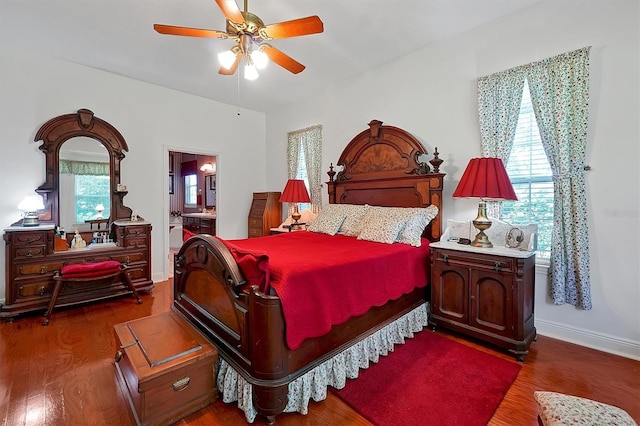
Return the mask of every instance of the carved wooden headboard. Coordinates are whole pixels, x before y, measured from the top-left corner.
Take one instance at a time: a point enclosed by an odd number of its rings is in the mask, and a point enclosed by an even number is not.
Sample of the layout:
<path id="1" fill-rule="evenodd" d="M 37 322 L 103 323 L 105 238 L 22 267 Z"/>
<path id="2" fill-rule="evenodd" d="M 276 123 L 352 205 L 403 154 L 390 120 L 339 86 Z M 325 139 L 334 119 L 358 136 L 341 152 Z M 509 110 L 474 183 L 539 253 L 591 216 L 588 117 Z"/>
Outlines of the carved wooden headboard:
<path id="1" fill-rule="evenodd" d="M 442 195 L 444 174 L 439 172 L 439 167 L 442 162 L 436 147 L 430 164 L 420 161 L 421 156 L 428 153 L 420 142 L 409 133 L 397 127 L 382 125 L 382 121 L 372 120 L 369 124 L 369 128 L 361 132 L 352 139 L 343 151 L 336 165 L 342 167 L 342 171 L 336 172 L 331 164 L 329 172 L 328 190 L 330 203 L 367 204 L 380 206 L 401 207 L 426 207 L 430 205 L 437 205 L 439 212 L 426 229 L 423 235 L 431 241 L 438 241 L 442 233 Z"/>

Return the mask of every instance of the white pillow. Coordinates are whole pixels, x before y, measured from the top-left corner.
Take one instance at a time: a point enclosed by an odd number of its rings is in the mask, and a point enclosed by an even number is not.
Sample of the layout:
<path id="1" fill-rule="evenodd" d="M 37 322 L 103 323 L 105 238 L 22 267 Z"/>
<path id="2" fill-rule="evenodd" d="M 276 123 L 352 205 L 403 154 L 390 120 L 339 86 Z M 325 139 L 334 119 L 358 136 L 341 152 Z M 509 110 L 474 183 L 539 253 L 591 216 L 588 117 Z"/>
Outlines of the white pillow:
<path id="1" fill-rule="evenodd" d="M 539 416 L 544 426 L 583 425 L 607 425 L 630 426 L 637 426 L 637 424 L 626 411 L 614 406 L 579 397 L 554 392 L 536 391 L 533 396 L 539 407 Z"/>

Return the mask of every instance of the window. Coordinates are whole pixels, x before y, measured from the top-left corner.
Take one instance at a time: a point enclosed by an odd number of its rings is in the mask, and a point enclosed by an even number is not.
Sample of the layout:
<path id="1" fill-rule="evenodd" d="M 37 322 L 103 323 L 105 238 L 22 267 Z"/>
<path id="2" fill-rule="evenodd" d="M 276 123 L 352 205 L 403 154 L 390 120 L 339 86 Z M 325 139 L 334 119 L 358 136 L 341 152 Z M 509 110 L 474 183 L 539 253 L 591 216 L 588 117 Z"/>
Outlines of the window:
<path id="1" fill-rule="evenodd" d="M 317 213 L 322 205 L 321 183 L 322 125 L 317 125 L 288 133 L 287 157 L 288 179 L 303 179 L 310 195 L 311 203 L 299 203 L 299 210 L 310 209 Z"/>
<path id="2" fill-rule="evenodd" d="M 197 179 L 197 175 L 193 174 L 188 175 L 184 176 L 185 198 L 185 206 L 196 206 L 198 203 L 197 194 L 198 196 Z"/>
<path id="3" fill-rule="evenodd" d="M 95 220 L 99 212 L 96 210 L 96 206 L 101 205 L 105 208 L 101 213 L 102 217 L 106 218 L 110 217 L 110 175 L 73 175 L 75 182 L 75 219 L 76 223 L 84 223 L 85 220 Z"/>
<path id="4" fill-rule="evenodd" d="M 500 219 L 515 225 L 538 224 L 538 248 L 537 255 L 548 259 L 550 255 L 554 208 L 554 190 L 551 169 L 542 144 L 531 101 L 528 84 L 525 82 L 519 117 L 514 142 L 506 165 L 506 169 L 518 198 L 518 202 L 506 202 L 502 203 Z"/>
<path id="5" fill-rule="evenodd" d="M 297 170 L 295 178 L 300 179 L 304 181 L 308 192 L 311 193 L 309 190 L 310 187 L 306 164 L 306 160 L 305 149 L 300 149 L 298 152 L 298 161 Z M 311 203 L 298 203 L 299 212 L 306 209 L 311 209 Z"/>

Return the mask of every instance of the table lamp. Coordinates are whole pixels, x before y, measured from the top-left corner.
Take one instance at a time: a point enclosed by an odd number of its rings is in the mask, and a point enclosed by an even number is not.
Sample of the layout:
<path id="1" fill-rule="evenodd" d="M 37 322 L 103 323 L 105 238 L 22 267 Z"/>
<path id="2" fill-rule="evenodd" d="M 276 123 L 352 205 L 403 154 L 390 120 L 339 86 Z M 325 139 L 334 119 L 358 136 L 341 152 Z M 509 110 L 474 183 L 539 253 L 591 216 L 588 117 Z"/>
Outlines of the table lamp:
<path id="1" fill-rule="evenodd" d="M 475 227 L 479 232 L 471 243 L 471 246 L 485 248 L 491 248 L 493 245 L 484 231 L 490 228 L 492 223 L 486 216 L 486 201 L 496 201 L 507 200 L 516 201 L 517 197 L 511 183 L 501 158 L 495 158 L 486 157 L 482 158 L 471 158 L 458 185 L 452 196 L 455 198 L 481 198 L 478 209 L 478 216 L 472 222 Z"/>
<path id="2" fill-rule="evenodd" d="M 18 205 L 18 209 L 24 211 L 22 225 L 26 227 L 31 226 L 37 226 L 40 224 L 38 215 L 36 211 L 44 209 L 44 205 L 42 197 L 38 194 L 34 193 L 26 196 Z"/>
<path id="3" fill-rule="evenodd" d="M 291 225 L 291 230 L 297 230 L 301 229 L 301 224 L 297 222 L 301 217 L 298 208 L 298 203 L 302 202 L 305 203 L 310 203 L 310 198 L 306 186 L 303 180 L 299 179 L 289 179 L 280 197 L 279 201 L 281 202 L 294 203 L 294 211 L 291 216 L 294 221 Z"/>

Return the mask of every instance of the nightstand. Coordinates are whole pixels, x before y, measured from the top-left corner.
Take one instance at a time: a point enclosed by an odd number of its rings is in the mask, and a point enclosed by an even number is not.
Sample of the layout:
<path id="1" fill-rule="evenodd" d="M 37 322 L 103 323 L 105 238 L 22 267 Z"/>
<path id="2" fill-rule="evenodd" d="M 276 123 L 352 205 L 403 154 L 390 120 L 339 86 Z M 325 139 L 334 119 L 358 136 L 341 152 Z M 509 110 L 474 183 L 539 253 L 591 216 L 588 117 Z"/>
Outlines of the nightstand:
<path id="1" fill-rule="evenodd" d="M 477 248 L 452 242 L 442 242 L 431 243 L 431 309 L 429 320 L 432 326 L 441 326 L 505 348 L 522 362 L 536 336 L 534 319 L 535 253 L 502 247 L 484 248 Z"/>

